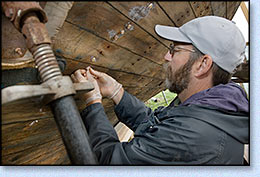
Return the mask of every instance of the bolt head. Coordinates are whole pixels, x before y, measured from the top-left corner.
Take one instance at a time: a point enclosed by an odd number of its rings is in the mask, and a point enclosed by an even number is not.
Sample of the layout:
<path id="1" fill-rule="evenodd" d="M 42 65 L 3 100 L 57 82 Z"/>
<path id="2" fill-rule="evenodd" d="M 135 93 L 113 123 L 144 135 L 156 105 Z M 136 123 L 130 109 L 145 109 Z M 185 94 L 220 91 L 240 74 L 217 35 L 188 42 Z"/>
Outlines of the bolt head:
<path id="1" fill-rule="evenodd" d="M 16 47 L 15 52 L 21 56 L 23 56 L 22 49 L 21 48 L 17 48 Z"/>
<path id="2" fill-rule="evenodd" d="M 93 56 L 91 56 L 91 60 L 92 62 L 96 62 L 97 60 L 97 58 Z"/>
<path id="3" fill-rule="evenodd" d="M 17 13 L 18 18 L 21 14 L 22 10 L 20 8 Z"/>

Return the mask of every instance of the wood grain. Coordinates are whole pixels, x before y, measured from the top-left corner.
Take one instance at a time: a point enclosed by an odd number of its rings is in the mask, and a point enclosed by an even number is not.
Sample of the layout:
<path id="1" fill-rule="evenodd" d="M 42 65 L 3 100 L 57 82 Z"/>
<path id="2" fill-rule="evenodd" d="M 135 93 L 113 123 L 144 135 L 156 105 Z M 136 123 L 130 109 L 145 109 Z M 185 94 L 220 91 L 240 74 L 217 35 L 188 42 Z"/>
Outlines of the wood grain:
<path id="1" fill-rule="evenodd" d="M 125 48 L 149 59 L 159 64 L 160 64 L 164 61 L 160 59 L 162 59 L 164 55 L 161 51 L 167 48 L 155 39 L 148 33 L 142 29 L 131 20 L 126 17 L 113 8 L 108 3 L 104 2 L 75 2 L 67 17 L 66 21 L 79 26 L 79 27 L 107 40 L 112 42 Z M 130 23 L 130 29 L 126 30 L 126 26 L 128 28 Z M 117 39 L 116 37 L 112 34 L 117 34 Z M 77 38 L 79 43 L 81 38 Z M 121 33 L 122 29 L 125 32 Z"/>
<path id="2" fill-rule="evenodd" d="M 53 48 L 56 54 L 61 56 L 67 59 L 73 59 L 78 62 L 75 65 L 68 62 L 67 70 L 63 73 L 70 74 L 78 68 L 84 63 L 91 65 L 104 67 L 108 69 L 112 69 L 144 75 L 152 77 L 162 77 L 159 75 L 157 75 L 159 70 L 161 70 L 162 65 L 159 64 L 132 52 L 113 43 L 96 36 L 86 31 L 82 30 L 78 27 L 74 25 L 65 22 L 63 27 L 58 35 L 57 35 L 55 43 L 53 44 Z M 166 46 L 161 52 L 167 52 Z M 158 58 L 158 60 L 165 60 L 162 58 Z M 92 61 L 94 56 L 96 60 Z"/>
<path id="3" fill-rule="evenodd" d="M 232 20 L 233 16 L 235 15 L 235 13 L 239 7 L 239 6 L 241 2 L 242 1 L 227 1 L 227 19 Z"/>
<path id="4" fill-rule="evenodd" d="M 16 123 L 2 125 L 2 142 L 2 160 L 3 164 L 43 164 L 54 164 L 58 161 L 60 156 L 65 161 L 61 163 L 64 163 L 68 160 L 66 152 L 59 132 L 56 126 L 55 120 L 52 116 L 48 118 L 43 118 L 32 121 L 27 121 Z"/>
<path id="5" fill-rule="evenodd" d="M 127 3 L 119 1 L 109 1 L 109 4 L 116 9 L 132 20 L 137 24 L 145 31 L 146 31 L 152 36 L 163 43 L 168 47 L 171 41 L 163 39 L 156 34 L 154 29 L 156 24 L 164 25 L 169 26 L 175 26 L 174 24 L 168 17 L 160 7 L 157 3 L 153 2 L 141 1 L 140 2 L 132 1 L 127 2 Z"/>
<path id="6" fill-rule="evenodd" d="M 198 1 L 192 1 L 191 3 L 190 1 L 191 7 L 192 7 L 196 17 L 200 17 L 204 16 L 211 15 L 213 14 L 210 2 Z"/>
<path id="7" fill-rule="evenodd" d="M 227 9 L 226 1 L 211 1 L 211 5 L 213 13 L 214 16 L 218 16 L 226 18 L 227 14 L 226 15 L 227 10 L 226 7 Z"/>
<path id="8" fill-rule="evenodd" d="M 158 3 L 164 10 L 172 20 L 177 27 L 178 25 L 178 27 L 191 20 L 195 18 L 195 13 L 194 15 L 193 10 L 190 5 L 188 1 L 177 1 L 173 3 L 174 2 L 168 1 L 159 1 Z"/>

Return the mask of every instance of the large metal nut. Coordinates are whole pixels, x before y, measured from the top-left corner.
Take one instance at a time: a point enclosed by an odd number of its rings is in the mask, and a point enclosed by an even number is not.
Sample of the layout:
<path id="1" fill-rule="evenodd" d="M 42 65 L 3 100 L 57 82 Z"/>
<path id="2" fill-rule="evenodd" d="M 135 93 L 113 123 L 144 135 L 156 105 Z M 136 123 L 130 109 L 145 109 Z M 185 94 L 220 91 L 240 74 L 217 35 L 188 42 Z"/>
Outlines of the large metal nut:
<path id="1" fill-rule="evenodd" d="M 25 1 L 17 1 L 11 2 L 13 1 L 10 1 L 6 2 L 2 2 L 2 7 L 5 14 L 8 18 L 11 18 L 11 22 L 12 20 L 16 28 L 17 28 L 20 32 L 22 27 L 21 25 L 21 21 L 26 14 L 33 12 L 35 12 L 40 21 L 40 22 L 45 23 L 48 21 L 47 16 L 44 11 L 39 4 L 40 3 L 35 2 Z"/>
<path id="2" fill-rule="evenodd" d="M 38 22 L 40 23 L 27 23 L 23 25 L 22 32 L 26 37 L 27 46 L 30 50 L 33 46 L 46 43 L 50 44 L 51 43 L 51 39 L 49 37 L 48 32 L 45 26 L 45 24 Z"/>

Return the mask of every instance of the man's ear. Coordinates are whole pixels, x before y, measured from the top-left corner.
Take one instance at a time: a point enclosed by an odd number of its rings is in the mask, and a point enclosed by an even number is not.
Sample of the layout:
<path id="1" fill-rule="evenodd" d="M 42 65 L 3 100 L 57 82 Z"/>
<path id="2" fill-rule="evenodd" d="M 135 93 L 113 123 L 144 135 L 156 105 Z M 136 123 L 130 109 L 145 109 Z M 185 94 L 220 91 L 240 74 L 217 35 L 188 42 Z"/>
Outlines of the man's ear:
<path id="1" fill-rule="evenodd" d="M 206 54 L 206 55 L 203 56 L 195 62 L 194 75 L 196 77 L 201 77 L 206 76 L 208 75 L 213 63 L 211 56 L 210 56 Z"/>

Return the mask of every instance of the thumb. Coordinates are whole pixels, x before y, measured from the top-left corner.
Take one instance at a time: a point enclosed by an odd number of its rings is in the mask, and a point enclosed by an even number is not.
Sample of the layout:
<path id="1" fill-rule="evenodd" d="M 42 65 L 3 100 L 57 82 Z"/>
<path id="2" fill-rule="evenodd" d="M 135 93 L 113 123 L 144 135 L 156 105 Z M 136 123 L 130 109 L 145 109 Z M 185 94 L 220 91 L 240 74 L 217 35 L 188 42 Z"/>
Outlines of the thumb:
<path id="1" fill-rule="evenodd" d="M 89 70 L 91 74 L 97 77 L 98 78 L 100 78 L 101 77 L 102 79 L 103 73 L 100 72 L 95 70 L 90 67 L 88 67 Z"/>
<path id="2" fill-rule="evenodd" d="M 88 67 L 87 70 L 86 74 L 88 78 L 88 80 L 92 82 L 94 85 L 96 90 L 97 88 L 99 91 L 99 87 L 98 84 L 96 80 L 90 72 Z"/>
<path id="3" fill-rule="evenodd" d="M 87 70 L 86 74 L 88 78 L 88 80 L 93 81 L 94 79 L 92 75 L 89 70 L 89 68 L 87 68 Z"/>

